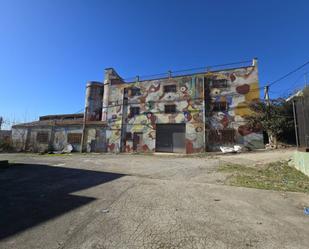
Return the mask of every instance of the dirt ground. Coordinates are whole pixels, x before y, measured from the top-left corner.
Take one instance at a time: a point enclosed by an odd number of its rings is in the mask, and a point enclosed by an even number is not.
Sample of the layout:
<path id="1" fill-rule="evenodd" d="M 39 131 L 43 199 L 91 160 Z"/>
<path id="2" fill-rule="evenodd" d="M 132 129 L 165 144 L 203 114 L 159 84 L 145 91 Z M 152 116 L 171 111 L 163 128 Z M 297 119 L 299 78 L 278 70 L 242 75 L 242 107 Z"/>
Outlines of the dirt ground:
<path id="1" fill-rule="evenodd" d="M 12 168 L 0 170 L 0 248 L 59 248 L 105 249 L 110 248 L 169 248 L 309 248 L 309 217 L 303 215 L 303 206 L 309 206 L 309 194 L 264 190 L 227 186 L 223 184 L 226 175 L 216 170 L 223 163 L 235 163 L 258 167 L 260 164 L 281 160 L 289 160 L 293 150 L 266 151 L 229 155 L 213 155 L 202 157 L 127 155 L 93 154 L 78 154 L 59 156 L 24 154 L 0 154 L 0 160 L 7 159 L 16 164 Z"/>

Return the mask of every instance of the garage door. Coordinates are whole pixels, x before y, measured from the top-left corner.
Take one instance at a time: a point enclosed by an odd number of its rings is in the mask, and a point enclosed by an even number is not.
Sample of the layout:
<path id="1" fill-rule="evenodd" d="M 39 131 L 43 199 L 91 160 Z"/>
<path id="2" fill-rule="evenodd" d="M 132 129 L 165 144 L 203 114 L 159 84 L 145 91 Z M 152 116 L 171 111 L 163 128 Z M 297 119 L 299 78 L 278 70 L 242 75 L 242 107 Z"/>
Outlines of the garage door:
<path id="1" fill-rule="evenodd" d="M 156 131 L 156 151 L 159 152 L 168 152 L 185 153 L 185 124 L 157 124 Z"/>

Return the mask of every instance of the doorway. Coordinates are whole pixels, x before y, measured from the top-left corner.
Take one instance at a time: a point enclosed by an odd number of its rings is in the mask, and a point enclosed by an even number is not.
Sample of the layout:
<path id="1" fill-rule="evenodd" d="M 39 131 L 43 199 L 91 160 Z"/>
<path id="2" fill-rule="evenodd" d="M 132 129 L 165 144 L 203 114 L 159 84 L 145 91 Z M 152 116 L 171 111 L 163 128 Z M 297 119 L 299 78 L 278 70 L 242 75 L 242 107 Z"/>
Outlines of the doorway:
<path id="1" fill-rule="evenodd" d="M 156 151 L 159 152 L 181 153 L 185 153 L 185 124 L 157 124 L 156 129 Z"/>
<path id="2" fill-rule="evenodd" d="M 143 137 L 142 139 L 143 133 L 139 132 L 138 133 L 134 133 L 133 136 L 133 151 L 136 152 L 140 152 L 142 151 L 142 147 Z"/>

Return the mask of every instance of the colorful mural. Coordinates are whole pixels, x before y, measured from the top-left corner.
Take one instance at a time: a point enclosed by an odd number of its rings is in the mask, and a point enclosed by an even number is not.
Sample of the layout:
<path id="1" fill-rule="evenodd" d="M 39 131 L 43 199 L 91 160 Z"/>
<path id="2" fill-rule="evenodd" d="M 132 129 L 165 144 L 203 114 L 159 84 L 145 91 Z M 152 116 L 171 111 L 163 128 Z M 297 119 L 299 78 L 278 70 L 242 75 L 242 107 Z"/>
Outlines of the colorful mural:
<path id="1" fill-rule="evenodd" d="M 207 141 L 207 131 L 212 130 L 220 131 L 232 128 L 235 132 L 235 143 L 258 147 L 263 146 L 263 137 L 259 130 L 249 130 L 246 126 L 244 117 L 251 112 L 248 106 L 251 102 L 259 99 L 257 66 L 251 66 L 230 70 L 212 72 L 187 76 L 175 77 L 121 84 L 108 84 L 108 100 L 102 100 L 109 104 L 106 113 L 108 125 L 107 138 L 109 152 L 120 152 L 121 148 L 127 152 L 137 151 L 148 152 L 154 152 L 156 144 L 156 124 L 185 124 L 186 152 L 191 153 L 203 152 L 207 148 L 212 147 L 216 149 L 223 141 Z M 176 109 L 174 113 L 165 113 L 165 105 L 175 105 Z M 175 85 L 177 90 L 165 91 L 165 86 Z M 138 147 L 133 145 L 138 140 Z"/>
<path id="2" fill-rule="evenodd" d="M 189 152 L 199 152 L 204 150 L 204 146 L 203 135 L 204 131 L 203 118 L 203 78 L 191 77 L 180 77 L 178 78 L 172 78 L 132 83 L 131 85 L 126 84 L 111 86 L 109 90 L 113 95 L 109 100 L 108 121 L 111 131 L 108 138 L 109 144 L 109 151 L 114 152 L 120 150 L 121 131 L 121 127 L 125 126 L 124 132 L 130 134 L 141 133 L 142 135 L 140 150 L 144 152 L 155 152 L 156 124 L 164 124 L 168 123 L 173 124 L 182 123 L 186 123 L 186 143 L 188 144 Z M 126 152 L 130 152 L 134 151 L 133 144 L 134 137 L 126 139 L 124 147 Z M 176 105 L 176 112 L 169 114 L 165 113 L 165 105 Z M 164 92 L 164 86 L 176 85 L 176 92 Z M 124 88 L 129 88 L 127 104 L 123 106 Z M 139 115 L 130 113 L 131 107 L 139 107 Z M 139 89 L 139 94 L 132 96 L 132 88 Z M 123 118 L 123 108 L 126 108 L 128 114 Z"/>
<path id="3" fill-rule="evenodd" d="M 209 129 L 214 129 L 218 130 L 227 129 L 235 129 L 235 143 L 251 147 L 259 148 L 263 147 L 263 135 L 259 129 L 251 130 L 246 127 L 245 116 L 253 113 L 249 108 L 249 104 L 259 100 L 259 93 L 258 74 L 257 67 L 247 67 L 238 69 L 218 72 L 208 75 L 208 78 L 215 80 L 226 80 L 226 86 L 221 88 L 210 87 L 210 97 L 212 103 L 226 103 L 226 109 L 221 111 L 214 111 L 210 113 L 208 120 Z M 213 144 L 214 147 L 219 146 L 219 141 L 217 144 Z"/>
<path id="4" fill-rule="evenodd" d="M 127 83 L 111 68 L 105 70 L 105 79 L 103 84 L 99 82 L 88 82 L 86 93 L 86 117 L 87 125 L 83 147 L 87 147 L 87 151 L 106 151 L 115 153 L 122 152 L 138 152 L 151 153 L 159 149 L 166 152 L 176 152 L 197 153 L 207 151 L 218 150 L 221 145 L 225 146 L 238 144 L 254 148 L 263 148 L 263 135 L 258 126 L 253 130 L 248 127 L 245 120 L 245 116 L 252 113 L 248 105 L 253 102 L 259 100 L 258 70 L 255 59 L 252 66 L 216 71 L 210 71 L 189 75 L 148 80 Z M 74 119 L 71 124 L 65 124 L 61 117 L 59 123 L 55 126 L 57 119 L 48 121 L 40 121 L 13 127 L 12 140 L 20 150 L 27 150 L 32 146 L 34 150 L 47 150 L 49 146 L 59 150 L 68 142 L 67 137 L 70 132 L 79 133 L 83 132 L 84 120 L 80 117 L 79 121 Z M 41 144 L 35 142 L 37 135 L 41 130 L 48 129 L 49 141 Z M 78 143 L 74 149 L 79 151 Z"/>

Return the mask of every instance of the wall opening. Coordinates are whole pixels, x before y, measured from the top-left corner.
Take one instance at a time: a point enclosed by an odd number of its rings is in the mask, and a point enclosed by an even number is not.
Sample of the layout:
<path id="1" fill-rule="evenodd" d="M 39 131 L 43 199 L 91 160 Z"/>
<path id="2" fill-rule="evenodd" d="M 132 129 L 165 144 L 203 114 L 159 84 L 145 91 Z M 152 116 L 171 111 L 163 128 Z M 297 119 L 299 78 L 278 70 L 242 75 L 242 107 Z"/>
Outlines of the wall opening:
<path id="1" fill-rule="evenodd" d="M 156 152 L 168 152 L 181 153 L 185 153 L 185 124 L 157 124 L 156 129 Z"/>

